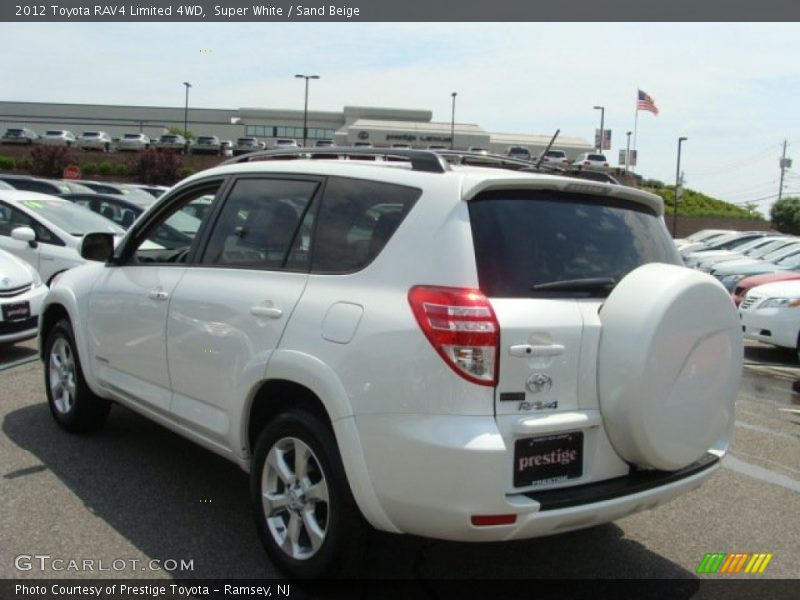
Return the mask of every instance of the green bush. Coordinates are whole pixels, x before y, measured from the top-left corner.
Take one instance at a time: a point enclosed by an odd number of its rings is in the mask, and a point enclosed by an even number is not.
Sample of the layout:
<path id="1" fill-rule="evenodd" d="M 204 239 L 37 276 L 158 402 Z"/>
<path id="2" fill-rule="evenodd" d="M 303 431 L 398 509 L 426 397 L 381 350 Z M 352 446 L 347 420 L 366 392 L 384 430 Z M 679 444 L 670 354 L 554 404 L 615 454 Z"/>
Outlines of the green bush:
<path id="1" fill-rule="evenodd" d="M 91 161 L 87 161 L 81 165 L 81 170 L 84 175 L 96 175 L 98 172 L 98 167 L 97 163 Z"/>
<path id="2" fill-rule="evenodd" d="M 30 170 L 32 166 L 32 162 L 30 158 L 20 158 L 22 159 L 17 159 L 15 165 L 15 169 L 20 170 L 26 170 L 24 171 Z"/>
<path id="3" fill-rule="evenodd" d="M 183 168 L 182 168 L 180 172 L 181 178 L 185 178 L 197 172 L 197 170 L 193 167 L 188 166 Z"/>
<path id="4" fill-rule="evenodd" d="M 13 157 L 6 156 L 2 155 L 0 158 L 0 169 L 5 170 L 11 170 L 15 169 L 16 161 Z"/>
<path id="5" fill-rule="evenodd" d="M 106 176 L 112 175 L 114 168 L 114 164 L 107 161 L 103 161 L 98 164 L 98 171 L 101 175 Z"/>
<path id="6" fill-rule="evenodd" d="M 123 177 L 127 176 L 129 173 L 129 169 L 128 165 L 121 163 L 117 163 L 113 165 L 112 173 L 114 176 Z"/>

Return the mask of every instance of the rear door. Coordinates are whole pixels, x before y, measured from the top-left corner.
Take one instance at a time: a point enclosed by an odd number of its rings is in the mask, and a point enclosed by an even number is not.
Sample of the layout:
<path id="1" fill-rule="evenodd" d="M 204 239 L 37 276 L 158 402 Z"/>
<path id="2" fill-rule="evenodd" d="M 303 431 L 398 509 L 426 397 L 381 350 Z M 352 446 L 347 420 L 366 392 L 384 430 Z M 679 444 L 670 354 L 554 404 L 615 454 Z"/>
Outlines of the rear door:
<path id="1" fill-rule="evenodd" d="M 240 406 L 254 384 L 263 378 L 267 362 L 278 344 L 284 329 L 306 285 L 313 218 L 313 202 L 320 186 L 319 179 L 258 176 L 235 179 L 224 202 L 199 263 L 187 271 L 173 294 L 167 325 L 167 353 L 173 392 L 171 410 L 176 417 L 207 439 L 227 447 L 230 434 L 231 414 L 234 407 Z"/>

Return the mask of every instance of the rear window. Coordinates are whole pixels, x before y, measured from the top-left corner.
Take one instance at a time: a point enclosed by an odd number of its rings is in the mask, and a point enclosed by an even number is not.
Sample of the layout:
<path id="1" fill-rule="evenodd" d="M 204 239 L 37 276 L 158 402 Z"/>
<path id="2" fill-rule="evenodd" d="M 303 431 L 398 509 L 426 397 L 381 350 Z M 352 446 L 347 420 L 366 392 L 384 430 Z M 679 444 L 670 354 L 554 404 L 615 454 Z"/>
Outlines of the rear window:
<path id="1" fill-rule="evenodd" d="M 518 298 L 535 296 L 574 295 L 557 290 L 531 290 L 535 286 L 575 280 L 612 279 L 617 283 L 629 272 L 644 264 L 654 262 L 681 264 L 679 256 L 660 217 L 637 203 L 590 195 L 538 191 L 504 192 L 486 193 L 469 203 L 469 209 L 480 287 L 490 297 Z M 606 296 L 609 288 L 590 294 Z"/>
<path id="2" fill-rule="evenodd" d="M 547 151 L 544 156 L 555 158 L 563 158 L 567 155 L 562 151 Z"/>
<path id="3" fill-rule="evenodd" d="M 607 160 L 605 156 L 600 154 L 589 154 L 587 157 L 588 160 L 604 162 L 608 161 Z"/>
<path id="4" fill-rule="evenodd" d="M 142 138 L 142 134 L 134 134 L 126 133 L 128 134 L 124 134 L 123 138 L 126 139 L 138 139 Z"/>
<path id="5" fill-rule="evenodd" d="M 9 134 L 22 134 L 24 130 L 20 129 L 8 129 L 7 132 Z"/>

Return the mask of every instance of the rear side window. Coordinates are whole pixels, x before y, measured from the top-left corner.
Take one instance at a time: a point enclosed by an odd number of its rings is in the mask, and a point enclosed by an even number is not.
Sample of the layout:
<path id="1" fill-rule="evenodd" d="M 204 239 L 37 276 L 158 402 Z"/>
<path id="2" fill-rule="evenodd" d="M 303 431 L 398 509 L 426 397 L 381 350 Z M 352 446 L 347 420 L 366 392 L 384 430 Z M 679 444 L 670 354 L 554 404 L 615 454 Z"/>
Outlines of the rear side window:
<path id="1" fill-rule="evenodd" d="M 318 273 L 345 273 L 357 271 L 369 264 L 381 251 L 422 193 L 419 189 L 390 184 L 343 178 L 330 178 L 327 184 L 319 214 L 312 263 L 312 271 Z"/>
<path id="2" fill-rule="evenodd" d="M 519 298 L 540 295 L 570 295 L 560 291 L 533 291 L 532 287 L 566 281 L 610 278 L 617 283 L 629 272 L 644 264 L 654 262 L 682 264 L 661 218 L 637 203 L 589 195 L 561 193 L 551 191 L 511 192 L 505 191 L 486 194 L 468 203 L 480 286 L 489 297 Z"/>

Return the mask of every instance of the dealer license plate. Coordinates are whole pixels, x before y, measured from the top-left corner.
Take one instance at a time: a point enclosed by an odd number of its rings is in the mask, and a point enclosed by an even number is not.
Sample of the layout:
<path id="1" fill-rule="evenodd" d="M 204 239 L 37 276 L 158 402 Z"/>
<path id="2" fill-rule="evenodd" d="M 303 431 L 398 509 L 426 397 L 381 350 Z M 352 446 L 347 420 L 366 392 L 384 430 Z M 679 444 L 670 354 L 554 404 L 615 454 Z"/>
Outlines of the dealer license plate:
<path id="1" fill-rule="evenodd" d="M 521 487 L 533 485 L 541 486 L 563 482 L 581 477 L 583 473 L 583 432 L 572 432 L 527 438 L 517 440 L 515 444 L 514 461 L 514 487 Z"/>
<path id="2" fill-rule="evenodd" d="M 9 322 L 24 320 L 30 318 L 31 314 L 29 302 L 19 302 L 3 305 L 2 308 L 2 312 L 3 320 Z"/>

